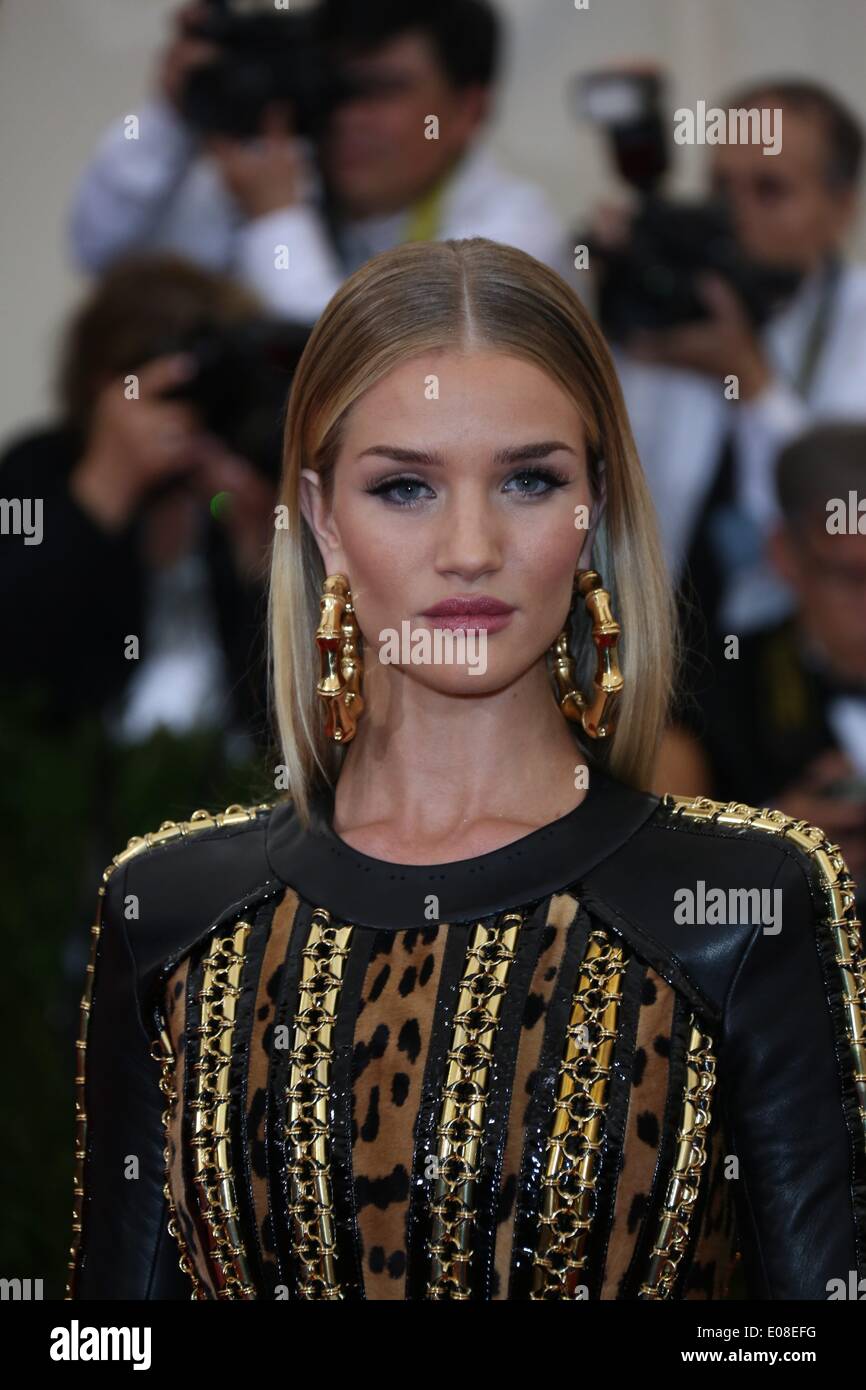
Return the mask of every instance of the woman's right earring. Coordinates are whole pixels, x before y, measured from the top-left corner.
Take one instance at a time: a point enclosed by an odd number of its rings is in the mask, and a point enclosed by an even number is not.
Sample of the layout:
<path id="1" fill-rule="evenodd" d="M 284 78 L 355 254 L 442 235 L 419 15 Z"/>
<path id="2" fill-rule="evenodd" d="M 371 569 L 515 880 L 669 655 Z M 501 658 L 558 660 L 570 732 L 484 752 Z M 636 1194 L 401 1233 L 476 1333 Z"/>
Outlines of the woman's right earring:
<path id="1" fill-rule="evenodd" d="M 621 628 L 612 612 L 609 592 L 603 588 L 601 576 L 593 568 L 576 571 L 573 588 L 580 593 L 592 618 L 592 637 L 597 653 L 597 665 L 594 679 L 595 695 L 591 704 L 574 683 L 574 661 L 569 651 L 567 630 L 563 630 L 553 646 L 555 679 L 557 684 L 559 706 L 567 719 L 581 724 L 585 732 L 592 738 L 607 738 L 615 731 L 617 710 L 624 682 L 619 666 L 616 650 Z"/>
<path id="2" fill-rule="evenodd" d="M 349 743 L 356 733 L 357 721 L 365 706 L 360 687 L 363 667 L 359 651 L 360 632 L 356 621 L 348 579 L 343 573 L 327 576 L 320 598 L 321 616 L 315 637 L 322 664 L 322 675 L 315 689 L 326 705 L 325 735 L 337 744 Z"/>

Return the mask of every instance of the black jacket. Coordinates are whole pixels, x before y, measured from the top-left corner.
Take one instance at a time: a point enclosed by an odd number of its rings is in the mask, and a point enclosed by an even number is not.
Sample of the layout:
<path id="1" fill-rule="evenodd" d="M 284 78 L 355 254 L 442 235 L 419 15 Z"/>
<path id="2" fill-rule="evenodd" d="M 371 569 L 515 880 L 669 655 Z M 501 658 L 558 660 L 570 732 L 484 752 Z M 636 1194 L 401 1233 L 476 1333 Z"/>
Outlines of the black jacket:
<path id="1" fill-rule="evenodd" d="M 827 708 L 836 694 L 866 694 L 862 684 L 843 685 L 808 657 L 796 617 L 789 617 L 746 634 L 741 638 L 738 659 L 719 662 L 715 678 L 702 693 L 700 707 L 692 710 L 688 725 L 702 743 L 711 763 L 714 793 L 721 798 L 735 794 L 762 803 L 773 800 L 799 778 L 804 768 L 823 752 L 839 746 L 827 717 Z"/>
<path id="2" fill-rule="evenodd" d="M 146 615 L 148 570 L 141 556 L 140 520 L 137 515 L 117 533 L 107 532 L 76 502 L 68 483 L 83 453 L 84 440 L 78 431 L 60 426 L 32 432 L 15 441 L 0 458 L 0 490 L 6 498 L 38 499 L 41 503 L 43 533 L 40 544 L 26 544 L 20 535 L 0 537 L 0 589 L 10 599 L 0 606 L 0 650 L 6 663 L 0 666 L 0 688 L 11 690 L 32 686 L 46 698 L 48 713 L 58 722 L 100 711 L 123 694 L 135 667 L 124 655 L 128 633 L 143 633 Z M 230 718 L 257 730 L 264 726 L 265 670 L 262 639 L 265 600 L 263 586 L 239 578 L 224 531 L 212 522 L 205 530 L 204 554 L 231 694 Z"/>
<path id="3" fill-rule="evenodd" d="M 395 866 L 354 851 L 331 830 L 332 796 L 318 794 L 313 828 L 303 833 L 288 802 L 196 816 L 131 842 L 105 872 L 82 1013 L 72 1297 L 81 1298 L 723 1298 L 735 1252 L 741 1253 L 748 1296 L 765 1299 L 850 1297 L 851 1280 L 866 1277 L 866 977 L 846 865 L 818 829 L 748 806 L 639 793 L 594 767 L 587 796 L 572 813 L 496 852 L 439 866 Z M 714 915 L 711 890 L 722 890 L 724 908 Z"/>

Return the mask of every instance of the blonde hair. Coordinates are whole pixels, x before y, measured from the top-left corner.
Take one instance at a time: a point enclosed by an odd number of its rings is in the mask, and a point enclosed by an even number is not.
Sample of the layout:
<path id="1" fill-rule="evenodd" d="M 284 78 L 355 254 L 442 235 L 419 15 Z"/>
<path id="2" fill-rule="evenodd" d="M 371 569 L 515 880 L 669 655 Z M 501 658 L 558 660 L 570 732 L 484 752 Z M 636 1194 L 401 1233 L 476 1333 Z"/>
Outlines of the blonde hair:
<path id="1" fill-rule="evenodd" d="M 319 621 L 324 569 L 318 547 L 300 509 L 300 470 L 317 470 L 326 500 L 332 496 L 332 478 L 347 411 L 364 392 L 410 357 L 432 350 L 482 347 L 509 353 L 543 368 L 575 402 L 585 426 L 591 487 L 597 498 L 602 459 L 607 493 L 605 514 L 596 534 L 593 564 L 600 571 L 622 629 L 618 652 L 625 683 L 615 733 L 604 742 L 609 772 L 639 790 L 647 787 L 670 705 L 679 655 L 675 601 L 661 547 L 653 503 L 640 465 L 614 365 L 604 339 L 574 291 L 553 270 L 516 248 L 477 238 L 408 243 L 371 259 L 345 282 L 319 317 L 297 368 L 289 400 L 279 501 L 283 524 L 276 529 L 272 556 L 268 610 L 271 698 L 288 792 L 303 825 L 309 825 L 309 797 L 317 781 L 335 785 L 344 750 L 326 740 L 316 687 L 320 672 L 314 633 Z M 569 641 L 582 689 L 587 690 L 596 666 L 589 618 L 579 600 Z"/>

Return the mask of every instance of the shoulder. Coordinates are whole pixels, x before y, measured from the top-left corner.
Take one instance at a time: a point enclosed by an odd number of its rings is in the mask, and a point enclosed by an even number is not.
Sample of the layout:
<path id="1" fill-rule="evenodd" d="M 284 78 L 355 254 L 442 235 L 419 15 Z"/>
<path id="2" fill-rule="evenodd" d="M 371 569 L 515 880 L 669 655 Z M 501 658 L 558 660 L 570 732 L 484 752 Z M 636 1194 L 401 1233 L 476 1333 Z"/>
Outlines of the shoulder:
<path id="1" fill-rule="evenodd" d="M 780 872 L 787 860 L 797 865 L 807 881 L 829 866 L 821 856 L 831 845 L 822 828 L 798 820 L 775 808 L 755 806 L 741 801 L 665 793 L 657 797 L 656 808 L 619 852 L 645 864 L 663 881 L 687 870 L 692 874 L 699 869 L 743 877 L 747 870 L 756 882 L 768 885 Z"/>
<path id="2" fill-rule="evenodd" d="M 103 875 L 105 881 L 117 877 L 117 871 L 133 868 L 147 877 L 153 874 L 169 877 L 188 873 L 200 864 L 202 857 L 212 856 L 215 844 L 237 841 L 247 853 L 253 848 L 252 836 L 259 832 L 273 809 L 272 802 L 246 806 L 235 803 L 220 812 L 198 809 L 191 813 L 189 819 L 163 821 L 157 830 L 130 837 L 125 847 L 113 856 Z"/>
<path id="3" fill-rule="evenodd" d="M 850 306 L 862 312 L 866 312 L 866 264 L 856 263 L 849 263 L 845 268 L 843 274 L 843 285 Z"/>
<path id="4" fill-rule="evenodd" d="M 4 486 L 8 486 L 20 473 L 25 475 L 31 485 L 34 481 L 32 469 L 36 468 L 40 470 L 38 482 L 42 485 L 48 477 L 55 475 L 61 476 L 68 472 L 74 463 L 79 445 L 79 439 L 75 432 L 59 426 L 34 427 L 20 433 L 9 442 L 0 456 L 0 473 L 3 477 Z"/>
<path id="5" fill-rule="evenodd" d="M 246 806 L 234 803 L 218 813 L 199 808 L 186 820 L 165 820 L 157 830 L 131 837 L 125 848 L 116 853 L 103 873 L 100 896 L 105 898 L 100 920 L 117 925 L 124 931 L 140 980 L 145 981 L 160 962 L 187 949 L 224 914 L 277 886 L 265 853 L 265 832 L 274 807 L 270 802 Z"/>
<path id="6" fill-rule="evenodd" d="M 659 797 L 656 813 L 646 829 L 666 838 L 670 846 L 678 845 L 681 853 L 697 853 L 708 859 L 716 854 L 721 862 L 736 862 L 744 846 L 753 846 L 767 871 L 778 871 L 785 858 L 795 861 L 809 878 L 822 865 L 817 855 L 832 844 L 822 828 L 791 816 L 776 808 L 757 806 L 737 800 L 717 800 L 703 796 L 685 796 L 666 792 Z"/>
<path id="7" fill-rule="evenodd" d="M 854 923 L 854 884 L 840 852 L 820 827 L 790 817 L 778 810 L 737 802 L 664 794 L 655 809 L 623 846 L 588 877 L 586 884 L 592 904 L 662 968 L 666 965 L 688 986 L 693 986 L 696 1001 L 720 1018 L 728 990 L 756 935 L 774 935 L 778 925 L 799 938 L 819 938 L 821 926 L 848 914 Z"/>
<path id="8" fill-rule="evenodd" d="M 450 198 L 450 213 L 458 222 L 467 211 L 481 210 L 489 215 L 492 198 L 500 213 L 537 214 L 559 229 L 564 230 L 550 197 L 541 185 L 506 168 L 488 145 L 480 144 L 469 152 L 452 186 Z"/>

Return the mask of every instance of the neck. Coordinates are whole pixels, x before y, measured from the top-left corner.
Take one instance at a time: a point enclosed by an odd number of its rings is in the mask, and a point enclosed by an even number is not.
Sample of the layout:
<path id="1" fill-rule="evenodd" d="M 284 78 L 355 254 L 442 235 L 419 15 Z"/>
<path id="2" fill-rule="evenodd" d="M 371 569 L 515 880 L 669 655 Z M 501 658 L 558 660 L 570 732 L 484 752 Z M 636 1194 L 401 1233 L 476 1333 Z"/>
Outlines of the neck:
<path id="1" fill-rule="evenodd" d="M 429 689 L 400 668 L 375 666 L 364 675 L 365 708 L 339 774 L 335 800 L 335 828 L 339 834 L 377 824 L 404 843 L 447 840 L 471 824 L 498 820 L 531 830 L 564 815 L 582 800 L 584 783 L 575 786 L 575 770 L 586 762 L 570 726 L 558 707 L 543 658 L 517 681 L 490 694 L 457 696 Z"/>
<path id="2" fill-rule="evenodd" d="M 343 200 L 341 204 L 342 216 L 351 221 L 363 221 L 393 216 L 399 213 L 409 213 L 424 199 L 429 196 L 438 188 L 452 179 L 468 153 L 468 148 L 464 147 L 454 153 L 438 171 L 420 187 L 414 190 L 409 195 L 405 192 L 388 200 L 378 201 L 373 205 L 363 201 L 350 202 Z"/>

